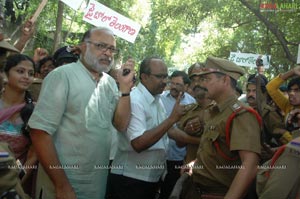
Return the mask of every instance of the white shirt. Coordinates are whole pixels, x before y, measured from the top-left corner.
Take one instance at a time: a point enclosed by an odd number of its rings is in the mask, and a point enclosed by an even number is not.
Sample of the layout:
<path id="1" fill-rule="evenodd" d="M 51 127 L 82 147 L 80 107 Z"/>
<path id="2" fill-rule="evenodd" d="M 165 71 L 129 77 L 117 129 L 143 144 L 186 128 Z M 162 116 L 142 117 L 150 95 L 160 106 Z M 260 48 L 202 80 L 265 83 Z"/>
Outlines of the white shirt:
<path id="1" fill-rule="evenodd" d="M 131 102 L 131 119 L 126 133 L 119 133 L 119 146 L 114 160 L 112 164 L 112 173 L 122 175 L 136 179 L 151 182 L 158 182 L 165 169 L 166 156 L 166 152 L 168 144 L 168 139 L 166 134 L 157 142 L 148 149 L 138 153 L 133 149 L 130 143 L 134 139 L 140 136 L 147 131 L 157 126 L 166 119 L 166 113 L 159 95 L 154 97 L 144 86 L 141 82 L 132 92 L 130 96 Z"/>
<path id="2" fill-rule="evenodd" d="M 174 161 L 180 161 L 184 160 L 186 153 L 186 147 L 178 147 L 175 140 L 174 140 L 170 138 L 169 140 L 169 144 L 167 154 L 167 160 Z M 176 102 L 176 99 L 170 94 L 170 90 L 166 90 L 168 91 L 164 91 L 161 95 L 161 99 L 166 110 L 168 116 L 170 115 Z M 189 104 L 196 103 L 196 100 L 190 95 L 189 95 L 186 91 L 180 100 L 180 104 L 185 105 Z"/>

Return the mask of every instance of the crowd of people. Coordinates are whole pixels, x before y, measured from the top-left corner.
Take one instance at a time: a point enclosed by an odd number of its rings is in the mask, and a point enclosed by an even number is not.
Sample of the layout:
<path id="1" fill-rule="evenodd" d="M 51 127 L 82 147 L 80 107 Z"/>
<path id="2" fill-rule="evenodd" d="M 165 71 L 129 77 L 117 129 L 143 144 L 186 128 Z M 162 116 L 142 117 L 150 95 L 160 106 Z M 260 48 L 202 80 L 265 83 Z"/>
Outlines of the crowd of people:
<path id="1" fill-rule="evenodd" d="M 256 74 L 249 75 L 245 86 L 246 96 L 246 104 L 237 98 L 241 92 L 237 82 L 245 73 L 243 68 L 226 59 L 210 56 L 202 63 L 195 63 L 190 66 L 187 72 L 178 70 L 168 75 L 168 68 L 162 57 L 152 56 L 144 58 L 140 64 L 136 76 L 134 59 L 130 58 L 117 69 L 112 67 L 115 57 L 119 52 L 113 32 L 106 28 L 92 28 L 85 32 L 79 45 L 75 47 L 66 46 L 59 49 L 51 56 L 46 49 L 37 48 L 32 58 L 21 53 L 31 34 L 34 25 L 26 21 L 25 26 L 30 31 L 23 31 L 19 44 L 13 46 L 0 37 L 1 68 L 0 83 L 0 144 L 1 149 L 0 198 L 10 197 L 55 199 L 157 199 L 180 198 L 184 199 L 213 198 L 245 199 L 260 198 L 299 198 L 300 177 L 297 171 L 299 167 L 300 89 L 300 66 L 295 67 L 269 81 L 264 74 L 263 65 L 258 61 Z M 285 96 L 281 87 L 288 80 Z M 3 176 L 10 172 L 11 180 Z"/>

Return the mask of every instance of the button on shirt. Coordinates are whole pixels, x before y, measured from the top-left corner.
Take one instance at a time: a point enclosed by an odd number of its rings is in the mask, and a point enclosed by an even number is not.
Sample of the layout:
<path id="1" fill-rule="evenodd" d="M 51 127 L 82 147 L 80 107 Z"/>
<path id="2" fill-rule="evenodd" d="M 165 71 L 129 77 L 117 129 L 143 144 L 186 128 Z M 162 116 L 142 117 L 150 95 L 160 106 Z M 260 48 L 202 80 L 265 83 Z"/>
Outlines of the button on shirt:
<path id="1" fill-rule="evenodd" d="M 172 139 L 169 139 L 169 144 L 167 152 L 167 160 L 175 161 L 179 161 L 183 160 L 186 154 L 186 147 L 181 147 L 181 148 L 176 145 L 176 141 Z M 161 98 L 165 108 L 168 116 L 170 115 L 176 102 L 176 99 L 170 94 L 170 90 L 166 91 L 165 91 L 161 94 Z M 196 103 L 196 100 L 192 96 L 185 92 L 180 101 L 180 104 L 185 105 L 189 104 Z"/>
<path id="2" fill-rule="evenodd" d="M 166 156 L 166 151 L 168 144 L 168 139 L 166 133 L 161 139 L 146 150 L 138 153 L 131 146 L 131 141 L 145 133 L 145 131 L 149 130 L 157 126 L 166 119 L 166 113 L 159 95 L 154 97 L 144 86 L 141 82 L 132 92 L 130 96 L 131 102 L 131 119 L 126 133 L 118 133 L 119 143 L 118 149 L 114 160 L 112 164 L 112 173 L 129 177 L 149 182 L 158 182 L 165 168 Z"/>

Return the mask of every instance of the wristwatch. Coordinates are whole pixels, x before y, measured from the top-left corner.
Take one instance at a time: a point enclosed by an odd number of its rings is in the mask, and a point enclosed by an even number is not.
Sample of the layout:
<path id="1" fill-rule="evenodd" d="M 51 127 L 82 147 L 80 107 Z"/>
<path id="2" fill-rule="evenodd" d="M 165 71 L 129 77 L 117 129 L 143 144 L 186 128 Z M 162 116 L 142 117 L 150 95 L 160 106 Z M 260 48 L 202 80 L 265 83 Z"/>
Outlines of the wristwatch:
<path id="1" fill-rule="evenodd" d="M 119 91 L 119 97 L 123 97 L 130 96 L 130 93 L 123 93 Z"/>

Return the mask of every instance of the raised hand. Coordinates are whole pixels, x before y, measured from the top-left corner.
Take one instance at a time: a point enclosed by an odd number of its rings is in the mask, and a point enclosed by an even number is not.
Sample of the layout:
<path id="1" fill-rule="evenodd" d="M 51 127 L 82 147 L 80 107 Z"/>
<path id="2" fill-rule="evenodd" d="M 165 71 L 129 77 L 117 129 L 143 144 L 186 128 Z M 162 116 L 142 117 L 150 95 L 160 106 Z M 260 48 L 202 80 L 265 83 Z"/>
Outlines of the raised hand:
<path id="1" fill-rule="evenodd" d="M 118 73 L 117 78 L 119 84 L 119 88 L 122 93 L 129 93 L 132 87 L 134 86 L 135 80 L 134 81 L 135 76 L 135 72 L 134 68 L 135 62 L 132 58 L 129 58 L 121 67 L 121 68 Z"/>
<path id="2" fill-rule="evenodd" d="M 169 117 L 174 123 L 175 123 L 180 120 L 180 119 L 187 111 L 187 110 L 184 105 L 181 105 L 180 102 L 181 99 L 183 94 L 181 91 L 177 98 L 175 104 L 171 113 Z"/>
<path id="3" fill-rule="evenodd" d="M 38 62 L 49 55 L 48 51 L 44 48 L 36 48 L 34 52 L 33 60 L 37 63 Z"/>
<path id="4" fill-rule="evenodd" d="M 297 65 L 293 70 L 296 75 L 300 76 L 300 65 Z"/>

